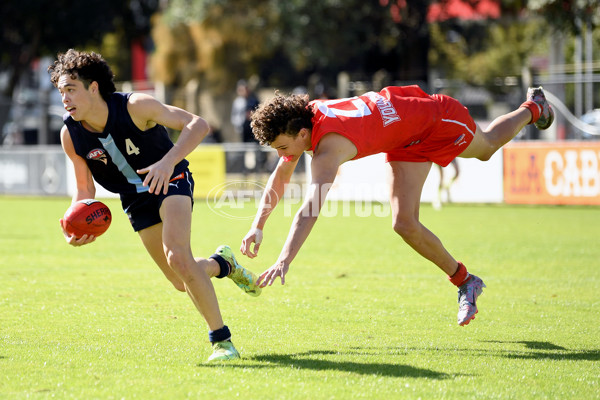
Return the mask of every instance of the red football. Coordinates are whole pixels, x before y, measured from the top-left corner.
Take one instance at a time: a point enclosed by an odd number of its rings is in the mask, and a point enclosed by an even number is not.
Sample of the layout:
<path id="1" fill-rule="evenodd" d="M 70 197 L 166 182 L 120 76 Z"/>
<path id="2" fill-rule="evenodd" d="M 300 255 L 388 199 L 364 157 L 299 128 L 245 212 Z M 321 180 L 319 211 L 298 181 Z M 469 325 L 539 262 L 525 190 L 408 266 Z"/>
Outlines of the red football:
<path id="1" fill-rule="evenodd" d="M 105 232 L 109 227 L 112 220 L 112 216 L 109 208 L 103 203 L 97 200 L 91 199 L 83 199 L 71 205 L 64 215 L 63 222 L 65 229 L 69 234 L 74 235 L 79 238 L 85 234 L 99 236 Z"/>

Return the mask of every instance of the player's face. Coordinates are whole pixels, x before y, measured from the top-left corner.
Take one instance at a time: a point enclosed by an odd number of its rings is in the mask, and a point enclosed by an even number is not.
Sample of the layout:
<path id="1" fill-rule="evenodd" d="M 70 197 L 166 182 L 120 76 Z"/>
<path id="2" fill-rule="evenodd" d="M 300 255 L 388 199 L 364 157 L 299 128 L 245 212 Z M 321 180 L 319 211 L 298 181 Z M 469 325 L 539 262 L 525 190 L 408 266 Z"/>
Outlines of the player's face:
<path id="1" fill-rule="evenodd" d="M 80 121 L 85 119 L 85 112 L 89 109 L 92 100 L 89 90 L 85 88 L 83 82 L 77 79 L 73 79 L 68 75 L 62 75 L 58 81 L 57 87 L 61 95 L 63 104 L 65 109 L 75 121 Z"/>
<path id="2" fill-rule="evenodd" d="M 270 145 L 273 149 L 277 150 L 278 156 L 283 158 L 287 161 L 296 161 L 302 154 L 302 153 L 310 148 L 310 137 L 307 129 L 302 128 L 296 137 L 294 137 L 284 134 L 280 134 Z"/>

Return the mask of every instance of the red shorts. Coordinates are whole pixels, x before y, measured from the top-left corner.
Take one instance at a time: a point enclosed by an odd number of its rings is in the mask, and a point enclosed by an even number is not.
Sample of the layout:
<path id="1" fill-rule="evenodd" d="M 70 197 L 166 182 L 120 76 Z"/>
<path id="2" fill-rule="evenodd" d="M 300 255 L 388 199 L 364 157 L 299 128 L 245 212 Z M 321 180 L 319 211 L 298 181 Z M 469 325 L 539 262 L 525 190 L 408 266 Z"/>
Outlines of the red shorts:
<path id="1" fill-rule="evenodd" d="M 397 149 L 386 153 L 386 161 L 397 161 L 420 162 L 431 161 L 442 166 L 446 166 L 467 148 L 473 139 L 476 131 L 476 125 L 466 108 L 457 100 L 445 95 L 431 95 L 440 102 L 443 111 L 437 128 L 428 136 L 423 141 L 405 148 Z"/>

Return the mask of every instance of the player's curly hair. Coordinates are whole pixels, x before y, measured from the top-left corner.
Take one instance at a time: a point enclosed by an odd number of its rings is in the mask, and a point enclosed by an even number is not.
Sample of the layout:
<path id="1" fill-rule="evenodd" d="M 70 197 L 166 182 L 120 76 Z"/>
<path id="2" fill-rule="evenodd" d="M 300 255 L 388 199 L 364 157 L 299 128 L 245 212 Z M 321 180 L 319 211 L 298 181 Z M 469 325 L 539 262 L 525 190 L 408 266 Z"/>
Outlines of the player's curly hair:
<path id="1" fill-rule="evenodd" d="M 269 145 L 281 134 L 285 134 L 295 138 L 302 127 L 312 129 L 312 123 L 313 113 L 308 105 L 308 95 L 294 95 L 284 96 L 276 92 L 275 97 L 266 102 L 262 103 L 251 115 L 251 125 L 255 138 L 263 145 Z"/>
<path id="2" fill-rule="evenodd" d="M 70 48 L 66 53 L 59 54 L 57 60 L 47 68 L 50 75 L 50 79 L 54 86 L 57 87 L 60 76 L 67 74 L 73 79 L 78 79 L 83 82 L 85 88 L 87 89 L 94 80 L 98 83 L 100 93 L 104 100 L 108 99 L 110 95 L 116 91 L 116 89 L 113 81 L 114 75 L 110 67 L 100 54 L 93 52 L 87 53 L 78 51 Z"/>

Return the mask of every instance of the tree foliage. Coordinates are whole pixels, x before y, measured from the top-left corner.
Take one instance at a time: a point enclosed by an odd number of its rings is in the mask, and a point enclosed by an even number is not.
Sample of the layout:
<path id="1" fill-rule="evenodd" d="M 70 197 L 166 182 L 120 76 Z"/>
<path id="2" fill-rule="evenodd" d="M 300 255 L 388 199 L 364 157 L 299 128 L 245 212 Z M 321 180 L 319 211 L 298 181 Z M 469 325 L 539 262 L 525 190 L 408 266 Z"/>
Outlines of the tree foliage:
<path id="1" fill-rule="evenodd" d="M 475 86 L 483 86 L 496 90 L 498 80 L 508 76 L 520 76 L 523 68 L 527 64 L 529 56 L 538 52 L 546 53 L 548 44 L 543 40 L 545 36 L 545 30 L 541 20 L 517 19 L 513 18 L 483 23 L 457 23 L 449 21 L 444 23 L 435 23 L 430 25 L 432 41 L 430 56 L 431 65 L 445 78 L 452 79 L 458 79 Z"/>
<path id="2" fill-rule="evenodd" d="M 529 66 L 529 59 L 536 56 L 539 60 L 548 57 L 550 36 L 557 31 L 568 37 L 579 34 L 581 29 L 580 23 L 590 23 L 597 28 L 600 17 L 600 3 L 596 0 L 576 0 L 572 1 L 554 0 L 503 0 L 501 4 L 502 8 L 502 19 L 487 21 L 471 21 L 451 20 L 430 24 L 432 42 L 430 57 L 431 66 L 441 73 L 442 77 L 461 80 L 473 85 L 484 86 L 492 90 L 501 90 L 496 82 L 507 76 L 521 77 L 523 68 Z"/>
<path id="3" fill-rule="evenodd" d="M 10 97 L 21 75 L 34 60 L 44 55 L 54 55 L 75 46 L 99 45 L 107 32 L 121 31 L 125 41 L 133 37 L 149 33 L 149 15 L 158 8 L 158 0 L 88 0 L 84 1 L 48 0 L 2 0 L 0 4 L 0 71 L 8 72 L 9 82 L 3 90 L 5 96 Z"/>
<path id="4" fill-rule="evenodd" d="M 600 16 L 598 0 L 499 0 L 503 18 L 496 20 L 468 20 L 456 19 L 429 24 L 426 20 L 428 8 L 432 3 L 451 4 L 449 0 L 404 1 L 386 0 L 367 2 L 360 0 L 289 0 L 284 2 L 275 0 L 171 0 L 166 10 L 165 19 L 171 26 L 187 25 L 196 41 L 193 47 L 202 50 L 194 52 L 196 71 L 210 82 L 228 83 L 224 86 L 232 87 L 232 80 L 256 73 L 265 84 L 276 86 L 295 85 L 315 74 L 332 83 L 340 71 L 350 72 L 355 79 L 368 79 L 379 71 L 384 71 L 391 81 L 427 81 L 431 63 L 447 77 L 460 78 L 473 84 L 493 87 L 498 77 L 520 74 L 530 54 L 547 49 L 545 25 L 564 30 L 575 30 L 577 18 L 596 21 Z M 462 0 L 475 8 L 480 0 Z M 545 24 L 539 19 L 535 15 L 551 23 Z M 227 71 L 234 72 L 228 80 Z"/>
<path id="5" fill-rule="evenodd" d="M 573 33 L 576 35 L 581 32 L 583 22 L 591 23 L 594 28 L 600 26 L 600 2 L 597 0 L 573 0 L 569 1 L 561 0 L 528 0 L 528 8 L 532 11 L 537 13 L 543 17 L 553 29 L 560 31 L 565 31 Z"/>
<path id="6" fill-rule="evenodd" d="M 309 75 L 316 74 L 330 80 L 335 80 L 337 73 L 343 71 L 364 75 L 384 70 L 395 79 L 412 80 L 427 80 L 427 66 L 428 31 L 425 22 L 428 1 L 410 2 L 402 9 L 395 8 L 396 14 L 391 12 L 395 4 L 384 2 L 367 2 L 360 0 L 324 0 L 316 2 L 305 0 L 289 0 L 284 2 L 275 0 L 206 0 L 199 2 L 188 0 L 172 0 L 165 11 L 164 23 L 174 26 L 186 24 L 190 33 L 195 30 L 201 33 L 195 47 L 212 50 L 203 53 L 203 59 L 196 60 L 200 73 L 210 74 L 210 70 L 221 67 L 235 72 L 242 77 L 251 74 L 258 74 L 264 82 L 273 85 L 295 85 L 306 80 Z"/>

